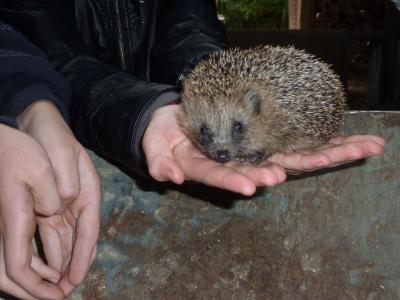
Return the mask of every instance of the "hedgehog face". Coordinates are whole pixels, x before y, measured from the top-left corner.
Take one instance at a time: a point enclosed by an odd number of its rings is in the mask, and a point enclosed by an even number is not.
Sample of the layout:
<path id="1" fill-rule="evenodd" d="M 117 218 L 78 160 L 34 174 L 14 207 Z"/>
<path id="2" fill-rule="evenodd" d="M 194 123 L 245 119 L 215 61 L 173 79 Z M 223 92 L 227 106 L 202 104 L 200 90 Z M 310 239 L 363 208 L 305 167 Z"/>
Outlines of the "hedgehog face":
<path id="1" fill-rule="evenodd" d="M 204 97 L 196 101 L 192 98 L 185 95 L 182 96 L 182 101 L 184 113 L 184 126 L 194 142 L 198 145 L 201 150 L 211 158 L 219 162 L 223 163 L 234 160 L 248 161 L 252 163 L 260 162 L 264 157 L 265 152 L 261 147 L 254 149 L 249 147 L 249 139 L 253 134 L 254 128 L 253 124 L 260 112 L 261 102 L 261 95 L 255 90 L 248 89 L 243 92 L 216 96 L 211 99 Z"/>
<path id="2" fill-rule="evenodd" d="M 197 129 L 196 136 L 197 143 L 207 155 L 218 162 L 224 163 L 236 158 L 237 158 L 237 154 L 246 132 L 247 126 L 240 120 L 232 120 L 225 121 L 219 120 L 223 122 L 218 124 L 221 126 L 214 127 L 210 127 L 206 120 L 199 125 L 201 126 Z M 225 123 L 229 122 L 230 126 Z M 216 131 L 215 128 L 219 128 Z"/>

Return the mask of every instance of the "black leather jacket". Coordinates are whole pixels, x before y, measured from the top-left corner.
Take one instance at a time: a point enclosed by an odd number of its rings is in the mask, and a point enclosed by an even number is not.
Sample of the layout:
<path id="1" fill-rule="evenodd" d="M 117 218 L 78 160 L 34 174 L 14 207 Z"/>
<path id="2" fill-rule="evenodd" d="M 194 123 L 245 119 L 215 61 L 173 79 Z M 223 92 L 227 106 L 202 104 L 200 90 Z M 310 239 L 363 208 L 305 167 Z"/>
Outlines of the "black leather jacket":
<path id="1" fill-rule="evenodd" d="M 52 63 L 71 83 L 73 94 L 71 113 L 71 124 L 76 135 L 84 145 L 123 167 L 141 174 L 146 174 L 141 144 L 141 139 L 153 110 L 169 102 L 179 98 L 178 80 L 181 74 L 189 71 L 203 58 L 211 52 L 225 47 L 225 30 L 216 17 L 215 0 L 12 0 L 0 0 L 0 17 L 20 30 L 46 53 Z"/>

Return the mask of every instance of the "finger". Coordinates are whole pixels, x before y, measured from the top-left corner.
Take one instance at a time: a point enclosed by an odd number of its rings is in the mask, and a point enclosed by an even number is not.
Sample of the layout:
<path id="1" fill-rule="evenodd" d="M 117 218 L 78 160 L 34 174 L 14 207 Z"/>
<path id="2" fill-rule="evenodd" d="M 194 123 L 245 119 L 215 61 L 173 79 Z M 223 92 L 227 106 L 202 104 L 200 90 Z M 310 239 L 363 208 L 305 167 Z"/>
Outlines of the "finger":
<path id="1" fill-rule="evenodd" d="M 42 299 L 54 298 L 58 299 L 63 297 L 62 290 L 52 284 L 42 280 L 43 278 L 31 268 L 32 251 L 32 247 L 31 243 L 35 229 L 35 223 L 33 209 L 33 203 L 30 193 L 22 186 L 9 185 L 7 189 L 2 189 L 1 197 L 3 206 L 2 205 L 1 216 L 3 223 L 5 264 L 8 277 L 15 283 L 35 297 Z"/>
<path id="2" fill-rule="evenodd" d="M 180 164 L 181 167 L 184 172 L 186 179 L 196 181 L 208 185 L 229 190 L 233 192 L 240 193 L 244 195 L 252 195 L 256 190 L 255 184 L 246 176 L 237 171 L 228 164 L 223 165 L 201 155 L 198 149 L 189 142 L 181 143 L 173 149 L 173 155 Z"/>
<path id="3" fill-rule="evenodd" d="M 290 173 L 296 173 L 296 171 L 310 171 L 326 167 L 333 167 L 339 165 L 344 164 L 373 155 L 379 155 L 383 150 L 384 141 L 380 137 L 372 136 L 351 136 L 347 137 L 339 136 L 330 140 L 331 144 L 325 144 L 314 150 L 312 150 L 307 153 L 297 153 L 285 154 L 279 153 L 267 159 L 281 165 Z"/>
<path id="4" fill-rule="evenodd" d="M 75 285 L 71 283 L 68 276 L 66 276 L 62 278 L 58 285 L 63 291 L 65 296 L 67 296 L 72 292 L 75 287 Z M 97 249 L 97 247 L 95 247 L 91 257 L 90 264 L 92 264 L 96 257 Z"/>
<path id="5" fill-rule="evenodd" d="M 345 140 L 347 138 L 346 136 L 338 135 L 334 137 L 329 140 L 328 143 L 335 144 L 342 144 Z"/>
<path id="6" fill-rule="evenodd" d="M 285 181 L 287 176 L 285 170 L 281 166 L 274 164 L 268 164 L 268 165 L 261 168 L 259 173 L 258 176 L 258 182 L 262 185 L 271 187 L 277 184 L 279 184 Z"/>
<path id="7" fill-rule="evenodd" d="M 286 180 L 286 174 L 284 169 L 278 165 L 267 162 L 255 166 L 251 165 L 236 164 L 234 168 L 246 176 L 251 179 L 256 186 L 266 186 L 271 187 Z"/>
<path id="8" fill-rule="evenodd" d="M 42 217 L 38 219 L 39 228 L 43 242 L 45 255 L 49 255 L 49 265 L 53 266 L 53 262 L 56 268 L 62 273 L 67 269 L 71 259 L 73 244 L 75 237 L 75 225 L 76 221 L 74 216 L 71 212 L 71 208 L 67 208 L 62 214 L 58 214 L 53 216 L 44 218 Z"/>
<path id="9" fill-rule="evenodd" d="M 79 198 L 83 198 L 85 205 L 82 207 L 72 205 L 73 214 L 78 217 L 76 229 L 76 237 L 68 277 L 70 281 L 73 285 L 78 285 L 83 281 L 90 267 L 91 259 L 97 243 L 100 225 L 100 210 L 101 188 L 99 179 L 90 158 L 84 150 L 79 158 L 79 169 L 81 181 L 81 192 Z M 78 200 L 76 203 L 80 203 Z"/>
<path id="10" fill-rule="evenodd" d="M 32 269 L 44 279 L 51 281 L 53 283 L 57 284 L 60 279 L 60 273 L 55 269 L 45 264 L 38 256 L 34 255 L 32 257 L 31 265 Z"/>
<path id="11" fill-rule="evenodd" d="M 146 158 L 149 173 L 152 177 L 158 181 L 167 181 L 169 180 L 175 183 L 180 184 L 184 182 L 184 176 L 183 172 L 180 167 L 173 158 L 172 151 L 170 146 L 168 142 L 160 130 L 152 130 L 151 142 L 146 134 L 143 140 L 143 147 Z M 154 140 L 156 140 L 158 144 L 154 144 Z"/>
<path id="12" fill-rule="evenodd" d="M 328 166 L 332 163 L 330 158 L 328 154 L 322 153 L 312 153 L 308 154 L 300 153 L 291 153 L 287 154 L 281 153 L 276 153 L 267 160 L 279 165 L 288 170 L 298 170 L 305 171 L 315 169 L 315 168 Z"/>
<path id="13" fill-rule="evenodd" d="M 329 140 L 329 143 L 337 144 L 342 144 L 346 142 L 363 142 L 368 141 L 373 142 L 381 146 L 382 148 L 385 144 L 385 140 L 381 137 L 373 135 L 354 135 L 350 136 L 346 136 L 348 137 L 342 136 L 338 136 L 333 138 Z"/>
<path id="14" fill-rule="evenodd" d="M 383 149 L 380 145 L 370 141 L 366 141 L 362 142 L 352 142 L 342 144 L 337 146 L 324 149 L 320 151 L 322 153 L 326 155 L 330 158 L 332 164 L 357 160 L 373 155 L 379 154 Z"/>
<path id="15" fill-rule="evenodd" d="M 31 295 L 17 285 L 13 282 L 7 278 L 6 278 L 2 284 L 1 289 L 1 291 L 14 296 L 19 299 L 37 300 L 39 298 L 36 298 Z"/>
<path id="16" fill-rule="evenodd" d="M 184 169 L 188 179 L 193 180 L 208 185 L 229 190 L 233 192 L 240 193 L 244 195 L 250 195 L 254 194 L 256 187 L 254 183 L 246 176 L 237 171 L 233 168 L 220 164 L 205 158 L 200 158 L 189 161 L 183 161 L 183 169 Z"/>
<path id="17" fill-rule="evenodd" d="M 7 278 L 0 278 L 2 280 L 1 285 L 1 291 L 14 296 L 19 299 L 23 299 L 34 300 L 39 299 L 34 297 L 20 287 L 12 281 Z"/>
<path id="18" fill-rule="evenodd" d="M 39 166 L 35 166 L 35 173 L 33 176 L 29 176 L 27 179 L 28 184 L 34 199 L 34 209 L 36 213 L 46 216 L 49 216 L 54 214 L 60 209 L 61 205 L 61 201 L 57 190 L 57 186 L 52 168 L 50 162 L 43 160 Z"/>
<path id="19" fill-rule="evenodd" d="M 79 217 L 77 227 L 77 234 L 72 256 L 72 259 L 69 268 L 68 277 L 70 281 L 73 285 L 77 285 L 81 283 L 84 279 L 89 269 L 91 262 L 92 254 L 96 245 L 98 238 L 98 227 L 99 229 L 98 220 L 98 216 L 93 211 L 97 208 L 88 207 L 82 211 Z"/>
<path id="20" fill-rule="evenodd" d="M 61 272 L 62 272 L 63 259 L 63 255 L 61 243 L 60 236 L 56 230 L 47 224 L 43 224 L 40 221 L 38 226 L 44 253 L 48 263 L 51 267 Z"/>
<path id="21" fill-rule="evenodd" d="M 93 250 L 92 255 L 90 262 L 91 265 L 94 261 L 96 257 L 97 253 L 97 245 L 96 245 Z"/>
<path id="22" fill-rule="evenodd" d="M 178 164 L 174 160 L 169 157 L 163 156 L 156 156 L 151 159 L 148 163 L 149 174 L 158 181 L 162 182 L 167 181 L 171 181 L 177 184 L 182 184 L 184 181 L 184 175 Z"/>
<path id="23" fill-rule="evenodd" d="M 4 258 L 4 247 L 3 242 L 1 236 L 0 237 L 0 290 L 4 292 L 14 296 L 18 298 L 25 299 L 37 299 L 24 290 L 6 276 L 6 272 Z"/>
<path id="24" fill-rule="evenodd" d="M 59 231 L 62 249 L 63 257 L 63 262 L 61 270 L 63 274 L 69 267 L 70 262 L 72 258 L 72 255 L 74 244 L 76 237 L 75 226 L 76 228 L 76 218 L 72 212 L 71 213 L 71 208 L 68 208 L 63 214 L 62 222 L 59 227 Z"/>
<path id="25" fill-rule="evenodd" d="M 63 277 L 59 283 L 58 286 L 63 292 L 65 296 L 67 296 L 74 290 L 76 286 L 71 283 L 68 276 L 64 277 Z"/>
<path id="26" fill-rule="evenodd" d="M 59 150 L 55 153 L 48 152 L 53 168 L 57 185 L 58 192 L 60 196 L 62 203 L 62 211 L 79 195 L 80 187 L 80 183 L 78 167 L 78 155 L 75 150 L 68 148 L 70 149 L 63 149 Z"/>

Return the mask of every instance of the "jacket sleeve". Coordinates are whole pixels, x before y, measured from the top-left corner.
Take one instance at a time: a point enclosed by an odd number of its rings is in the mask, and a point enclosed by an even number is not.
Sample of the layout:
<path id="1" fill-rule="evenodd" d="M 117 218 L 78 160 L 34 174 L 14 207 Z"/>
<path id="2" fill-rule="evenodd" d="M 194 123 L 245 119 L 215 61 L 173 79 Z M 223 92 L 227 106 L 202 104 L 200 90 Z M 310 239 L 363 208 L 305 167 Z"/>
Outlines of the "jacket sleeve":
<path id="1" fill-rule="evenodd" d="M 120 70 L 99 60 L 85 44 L 77 29 L 73 19 L 74 13 L 73 1 L 27 0 L 0 0 L 0 13 L 32 39 L 39 47 L 45 51 L 53 65 L 65 76 L 72 86 L 72 96 L 71 119 L 72 127 L 79 140 L 87 147 L 121 167 L 142 175 L 148 175 L 141 143 L 142 137 L 151 115 L 156 108 L 179 98 L 179 89 L 176 83 L 178 77 L 185 69 L 189 70 L 205 55 L 224 46 L 222 25 L 216 19 L 215 4 L 210 0 L 199 0 L 193 1 L 185 0 L 181 9 L 179 0 L 167 1 L 160 11 L 160 18 L 157 31 L 156 42 L 151 50 L 156 61 L 152 68 L 151 82 L 145 81 L 138 77 Z M 58 3 L 69 3 L 72 7 L 57 7 Z"/>
<path id="2" fill-rule="evenodd" d="M 54 69 L 49 63 L 43 53 L 29 42 L 26 38 L 16 31 L 10 25 L 3 23 L 0 19 L 0 117 L 0 122 L 16 127 L 15 118 L 28 106 L 34 102 L 41 99 L 46 99 L 51 101 L 57 105 L 64 118 L 68 121 L 68 110 L 70 98 L 70 93 L 69 86 L 65 80 Z"/>
<path id="3" fill-rule="evenodd" d="M 71 126 L 76 136 L 84 146 L 93 150 L 99 155 L 124 169 L 146 177 L 148 176 L 145 160 L 141 145 L 141 139 L 148 124 L 152 113 L 155 109 L 179 98 L 179 92 L 177 86 L 144 81 L 136 76 L 121 71 L 113 66 L 100 61 L 90 48 L 86 46 L 74 20 L 73 1 L 31 0 L 0 0 L 0 15 L 27 36 L 48 55 L 50 61 L 65 77 L 71 85 L 72 89 L 71 118 Z"/>
<path id="4" fill-rule="evenodd" d="M 158 13 L 155 43 L 152 53 L 153 61 L 152 68 L 155 81 L 173 84 L 179 84 L 179 80 L 181 76 L 191 71 L 198 62 L 206 57 L 212 52 L 226 48 L 227 46 L 225 29 L 217 17 L 215 0 L 163 0 Z"/>

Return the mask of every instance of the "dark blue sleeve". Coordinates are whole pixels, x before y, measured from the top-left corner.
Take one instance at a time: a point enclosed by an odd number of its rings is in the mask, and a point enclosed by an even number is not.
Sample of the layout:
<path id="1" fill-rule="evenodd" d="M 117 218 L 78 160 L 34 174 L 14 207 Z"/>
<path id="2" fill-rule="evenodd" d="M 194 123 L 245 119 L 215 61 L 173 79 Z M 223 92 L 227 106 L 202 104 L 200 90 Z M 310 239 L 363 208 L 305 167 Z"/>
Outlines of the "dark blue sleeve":
<path id="1" fill-rule="evenodd" d="M 43 53 L 23 36 L 11 27 L 0 20 L 0 122 L 16 127 L 15 118 L 28 106 L 37 100 L 46 99 L 52 101 L 59 109 L 65 120 L 68 122 L 69 107 L 70 101 L 70 87 L 60 74 L 50 65 Z"/>
<path id="2" fill-rule="evenodd" d="M 4 124 L 9 126 L 11 127 L 18 128 L 18 126 L 15 119 L 5 116 L 0 115 L 0 124 Z"/>

